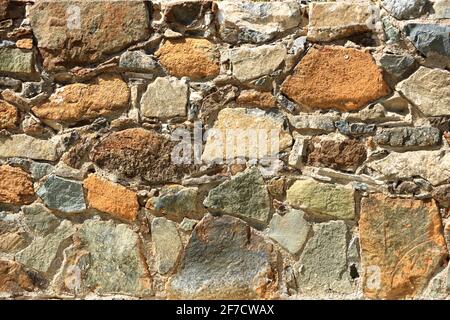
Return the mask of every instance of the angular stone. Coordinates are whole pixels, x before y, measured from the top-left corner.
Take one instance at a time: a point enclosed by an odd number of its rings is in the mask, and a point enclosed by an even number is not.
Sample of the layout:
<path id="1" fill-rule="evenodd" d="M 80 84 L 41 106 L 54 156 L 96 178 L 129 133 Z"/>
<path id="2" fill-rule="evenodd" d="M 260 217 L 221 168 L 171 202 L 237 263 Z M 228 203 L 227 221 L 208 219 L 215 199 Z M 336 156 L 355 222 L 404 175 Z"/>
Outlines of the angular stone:
<path id="1" fill-rule="evenodd" d="M 25 51 L 20 49 L 10 48 L 0 48 L 0 73 L 5 73 L 18 76 L 29 76 L 35 73 L 33 52 L 29 51 Z"/>
<path id="2" fill-rule="evenodd" d="M 44 287 L 46 283 L 45 279 L 35 271 L 26 268 L 21 264 L 17 262 L 8 260 L 0 260 L 0 292 L 4 293 L 13 294 L 17 294 L 26 291 L 30 292 Z"/>
<path id="3" fill-rule="evenodd" d="M 142 50 L 136 51 L 127 51 L 123 53 L 120 57 L 119 63 L 119 67 L 136 72 L 140 72 L 151 73 L 155 72 L 158 68 L 158 64 L 156 60 L 152 56 L 148 55 Z"/>
<path id="4" fill-rule="evenodd" d="M 366 135 L 375 133 L 376 129 L 376 127 L 373 123 L 368 125 L 364 123 L 347 123 L 349 122 L 343 120 L 335 121 L 335 125 L 339 132 L 344 135 L 351 136 L 355 136 Z"/>
<path id="5" fill-rule="evenodd" d="M 412 19 L 417 18 L 424 13 L 425 6 L 429 4 L 429 0 L 383 0 L 382 3 L 383 7 L 393 16 L 397 19 L 401 20 Z"/>
<path id="6" fill-rule="evenodd" d="M 381 146 L 385 147 L 400 148 L 404 151 L 418 149 L 420 148 L 437 146 L 441 140 L 441 134 L 439 129 L 432 127 L 406 127 L 402 128 L 396 128 L 384 129 L 374 137 L 374 141 Z"/>
<path id="7" fill-rule="evenodd" d="M 196 0 L 192 1 L 171 1 L 163 2 L 160 4 L 164 22 L 174 31 L 182 34 L 201 31 L 209 27 L 214 13 L 217 12 L 217 5 L 214 1 L 206 0 Z"/>
<path id="8" fill-rule="evenodd" d="M 58 148 L 59 144 L 56 139 L 46 140 L 37 139 L 33 137 L 23 134 L 19 134 L 4 138 L 0 138 L 0 157 L 18 157 L 29 158 L 37 160 L 41 160 L 54 161 L 58 159 L 59 155 Z"/>
<path id="9" fill-rule="evenodd" d="M 20 209 L 24 212 L 24 221 L 28 228 L 34 233 L 40 236 L 45 236 L 49 234 L 55 230 L 58 226 L 60 224 L 60 220 L 54 215 L 43 205 L 39 203 L 34 203 L 28 206 L 24 206 Z"/>
<path id="10" fill-rule="evenodd" d="M 435 0 L 433 4 L 433 8 L 434 12 L 433 17 L 436 19 L 450 19 L 450 0 Z"/>
<path id="11" fill-rule="evenodd" d="M 29 245 L 31 241 L 31 237 L 20 227 L 18 221 L 9 220 L 7 215 L 5 219 L 0 219 L 0 252 L 5 253 L 15 253 L 22 250 Z"/>
<path id="12" fill-rule="evenodd" d="M 383 78 L 381 70 L 374 62 L 370 53 L 355 49 L 328 46 L 317 49 L 312 48 L 294 69 L 294 74 L 286 79 L 282 85 L 282 92 L 298 104 L 307 109 L 337 109 L 343 111 L 350 111 L 359 109 L 374 100 L 381 98 L 389 93 L 389 89 Z"/>
<path id="13" fill-rule="evenodd" d="M 33 40 L 31 39 L 21 39 L 16 41 L 16 47 L 20 49 L 24 49 L 31 50 L 33 47 Z"/>
<path id="14" fill-rule="evenodd" d="M 359 223 L 363 271 L 363 289 L 366 297 L 376 299 L 389 299 L 410 298 L 416 296 L 427 284 L 429 280 L 435 273 L 447 255 L 447 250 L 442 230 L 441 220 L 438 209 L 432 201 L 427 201 L 407 199 L 393 199 L 380 194 L 374 194 L 367 198 L 363 198 L 361 208 L 361 215 Z"/>
<path id="15" fill-rule="evenodd" d="M 301 114 L 293 116 L 289 115 L 289 120 L 292 126 L 297 130 L 303 132 L 311 132 L 319 134 L 324 133 L 334 132 L 336 128 L 335 127 L 334 122 L 339 118 L 337 117 L 329 116 L 325 115 L 307 114 Z"/>
<path id="16" fill-rule="evenodd" d="M 432 69 L 424 67 L 420 67 L 414 74 L 407 79 L 401 82 L 396 86 L 396 90 L 400 92 L 409 100 L 426 116 L 431 116 L 450 115 L 450 111 L 448 107 L 450 104 L 450 72 L 439 69 Z"/>
<path id="17" fill-rule="evenodd" d="M 33 182 L 31 176 L 25 171 L 18 167 L 14 167 L 7 165 L 0 165 L 0 203 L 7 204 L 17 205 L 26 204 L 33 202 L 35 198 L 35 194 L 33 186 Z"/>
<path id="18" fill-rule="evenodd" d="M 151 227 L 152 241 L 154 242 L 157 261 L 157 269 L 160 274 L 165 274 L 172 270 L 176 263 L 180 255 L 182 248 L 183 248 L 180 237 L 177 230 L 176 225 L 173 221 L 168 220 L 164 218 L 155 218 L 152 222 Z"/>
<path id="19" fill-rule="evenodd" d="M 37 194 L 44 202 L 47 207 L 66 213 L 75 213 L 84 211 L 86 208 L 82 183 L 59 177 L 55 175 L 50 175 L 43 185 L 38 189 Z"/>
<path id="20" fill-rule="evenodd" d="M 309 137 L 302 136 L 296 132 L 294 132 L 293 136 L 295 141 L 289 154 L 288 162 L 289 166 L 291 166 L 295 168 L 302 169 L 302 168 L 305 163 L 304 164 L 305 157 L 307 154 L 307 148 L 309 141 Z"/>
<path id="21" fill-rule="evenodd" d="M 286 199 L 287 203 L 293 207 L 303 209 L 308 213 L 320 217 L 325 217 L 337 219 L 353 219 L 355 216 L 355 210 L 354 193 L 352 189 L 332 184 L 322 183 L 317 182 L 314 180 L 297 180 L 287 191 Z"/>
<path id="22" fill-rule="evenodd" d="M 437 187 L 433 189 L 432 193 L 432 197 L 436 200 L 441 207 L 449 208 L 450 206 L 450 186 L 449 184 L 445 184 Z"/>
<path id="23" fill-rule="evenodd" d="M 208 215 L 196 226 L 188 243 L 177 274 L 170 279 L 167 287 L 168 299 L 266 299 L 275 297 L 278 285 L 273 247 L 241 220 L 228 216 L 215 217 Z"/>
<path id="24" fill-rule="evenodd" d="M 186 39 L 179 39 L 167 40 L 159 49 L 155 54 L 158 57 L 159 61 L 168 72 L 170 74 L 179 78 L 186 76 L 193 80 L 198 80 L 210 78 L 217 76 L 219 73 L 219 54 L 213 43 L 206 39 L 184 38 Z"/>
<path id="25" fill-rule="evenodd" d="M 83 185 L 87 192 L 87 201 L 90 207 L 109 214 L 116 218 L 133 221 L 135 220 L 139 209 L 139 205 L 136 193 L 120 185 L 101 178 L 95 175 L 91 174 L 88 178 L 84 180 Z"/>
<path id="26" fill-rule="evenodd" d="M 91 82 L 87 84 L 80 83 L 68 85 L 60 88 L 50 97 L 48 101 L 31 109 L 40 119 L 69 123 L 74 123 L 85 120 L 91 120 L 101 116 L 108 116 L 119 113 L 127 108 L 129 103 L 130 94 L 128 86 L 120 77 L 108 75 L 102 75 Z"/>
<path id="27" fill-rule="evenodd" d="M 332 221 L 325 223 L 315 224 L 313 228 L 314 234 L 312 238 L 308 241 L 301 255 L 299 260 L 294 266 L 297 271 L 297 284 L 300 292 L 305 293 L 318 295 L 322 297 L 327 294 L 333 293 L 344 294 L 349 294 L 352 290 L 349 271 L 347 263 L 347 227 L 343 221 Z"/>
<path id="28" fill-rule="evenodd" d="M 185 232 L 189 232 L 193 230 L 199 221 L 192 219 L 184 218 L 180 224 L 180 229 Z"/>
<path id="29" fill-rule="evenodd" d="M 256 47 L 239 47 L 230 49 L 226 56 L 229 61 L 233 76 L 240 81 L 244 82 L 258 78 L 270 74 L 276 70 L 286 58 L 287 52 L 286 47 L 279 45 L 264 45 Z"/>
<path id="30" fill-rule="evenodd" d="M 268 236 L 277 242 L 291 254 L 296 255 L 303 247 L 306 241 L 312 225 L 304 219 L 304 212 L 297 210 L 290 210 L 283 216 L 276 214 L 274 214 L 270 222 Z"/>
<path id="31" fill-rule="evenodd" d="M 0 0 L 0 20 L 4 19 L 7 15 L 7 9 L 9 4 L 9 0 Z"/>
<path id="32" fill-rule="evenodd" d="M 218 5 L 217 20 L 219 24 L 219 33 L 222 39 L 229 42 L 239 42 L 262 43 L 269 41 L 289 30 L 297 27 L 305 22 L 307 18 L 303 17 L 300 6 L 296 1 L 268 2 L 258 2 L 246 1 L 242 2 L 230 1 L 219 1 Z"/>
<path id="33" fill-rule="evenodd" d="M 315 2 L 310 4 L 309 17 L 308 34 L 307 36 L 309 41 L 328 41 L 348 37 L 355 34 L 369 32 L 371 31 L 370 24 L 371 26 L 372 14 L 369 2 L 357 3 L 344 2 L 330 3 L 332 2 L 320 3 Z"/>
<path id="34" fill-rule="evenodd" d="M 0 130 L 5 129 L 11 129 L 17 127 L 17 126 L 19 119 L 19 113 L 17 109 L 12 105 L 7 102 L 3 101 L 0 100 Z"/>
<path id="35" fill-rule="evenodd" d="M 261 174 L 257 168 L 253 168 L 237 174 L 217 187 L 211 190 L 203 203 L 209 210 L 237 216 L 241 218 L 246 219 L 260 223 L 267 223 L 270 213 L 271 202 L 268 191 Z"/>
<path id="36" fill-rule="evenodd" d="M 414 70 L 416 66 L 416 61 L 412 56 L 408 55 L 384 54 L 380 59 L 380 64 L 385 71 L 388 75 L 391 83 L 395 83 L 403 79 L 411 74 Z"/>
<path id="37" fill-rule="evenodd" d="M 141 101 L 141 111 L 144 116 L 149 117 L 167 118 L 176 117 L 183 117 L 187 115 L 188 87 L 184 81 L 172 77 L 166 78 L 162 77 L 158 77 L 155 81 L 148 85 L 146 92 L 143 95 Z"/>
<path id="38" fill-rule="evenodd" d="M 98 2 L 83 2 L 71 1 L 40 1 L 33 6 L 30 11 L 30 20 L 34 35 L 37 40 L 39 50 L 44 59 L 44 68 L 53 70 L 63 66 L 68 67 L 93 63 L 103 60 L 110 55 L 120 51 L 134 43 L 146 39 L 149 35 L 149 17 L 144 1 L 110 2 L 106 3 Z"/>
<path id="39" fill-rule="evenodd" d="M 237 97 L 236 102 L 240 105 L 244 107 L 252 106 L 253 107 L 257 107 L 263 109 L 267 109 L 272 108 L 276 106 L 276 99 L 271 93 L 267 92 L 260 92 L 256 90 L 246 90 L 241 92 L 239 96 Z"/>

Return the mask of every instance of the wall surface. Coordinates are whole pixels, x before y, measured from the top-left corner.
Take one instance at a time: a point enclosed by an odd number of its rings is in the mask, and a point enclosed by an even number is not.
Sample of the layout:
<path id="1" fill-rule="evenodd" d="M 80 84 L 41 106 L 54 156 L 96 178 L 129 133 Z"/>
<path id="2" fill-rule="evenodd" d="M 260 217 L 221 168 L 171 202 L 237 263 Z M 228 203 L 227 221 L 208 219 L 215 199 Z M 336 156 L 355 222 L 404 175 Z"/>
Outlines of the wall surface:
<path id="1" fill-rule="evenodd" d="M 234 1 L 76 1 L 0 0 L 0 297 L 20 299 L 46 298 L 203 299 L 324 299 L 444 299 L 450 297 L 447 242 L 450 238 L 450 0 L 314 1 L 250 2 Z"/>

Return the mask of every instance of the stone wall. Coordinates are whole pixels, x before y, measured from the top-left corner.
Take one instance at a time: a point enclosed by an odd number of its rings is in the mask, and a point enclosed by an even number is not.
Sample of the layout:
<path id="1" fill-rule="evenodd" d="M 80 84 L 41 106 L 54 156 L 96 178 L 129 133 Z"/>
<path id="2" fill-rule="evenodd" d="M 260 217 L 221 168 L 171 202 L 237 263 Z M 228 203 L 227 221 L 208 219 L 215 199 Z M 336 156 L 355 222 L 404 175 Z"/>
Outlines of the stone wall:
<path id="1" fill-rule="evenodd" d="M 113 297 L 155 299 L 203 298 L 284 299 L 315 298 L 359 299 L 450 298 L 448 254 L 450 191 L 450 0 L 316 1 L 248 2 L 236 1 L 90 1 L 0 0 L 0 297 L 19 298 L 90 298 Z M 240 130 L 235 142 L 227 144 L 216 133 Z M 262 133 L 255 141 L 247 132 Z"/>

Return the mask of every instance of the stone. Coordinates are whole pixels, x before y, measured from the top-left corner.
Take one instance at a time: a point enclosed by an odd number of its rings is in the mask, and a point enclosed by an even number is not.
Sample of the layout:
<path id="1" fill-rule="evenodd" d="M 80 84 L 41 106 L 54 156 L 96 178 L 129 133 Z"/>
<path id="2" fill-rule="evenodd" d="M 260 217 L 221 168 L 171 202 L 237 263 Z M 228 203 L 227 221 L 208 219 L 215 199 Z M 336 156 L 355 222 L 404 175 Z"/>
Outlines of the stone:
<path id="1" fill-rule="evenodd" d="M 442 151 L 411 151 L 400 153 L 396 152 L 392 152 L 384 158 L 367 164 L 367 167 L 372 170 L 375 178 L 384 180 L 385 181 L 394 181 L 407 179 L 414 177 L 419 176 L 427 180 L 434 185 L 438 185 L 447 181 L 450 177 L 450 154 Z"/>
<path id="2" fill-rule="evenodd" d="M 195 33 L 208 28 L 211 24 L 214 13 L 217 12 L 217 6 L 215 2 L 208 0 L 197 0 L 193 1 L 170 1 L 161 3 L 161 7 L 164 23 L 170 27 L 169 31 L 178 32 L 182 34 L 189 33 Z"/>
<path id="3" fill-rule="evenodd" d="M 420 110 L 425 116 L 431 116 L 450 115 L 448 107 L 450 103 L 450 72 L 448 71 L 437 69 L 432 69 L 424 67 L 420 67 L 416 72 L 407 79 L 396 85 L 396 90 L 400 92 Z"/>
<path id="4" fill-rule="evenodd" d="M 0 292 L 4 293 L 15 294 L 26 292 L 30 292 L 34 291 L 38 289 L 42 289 L 46 284 L 45 278 L 37 272 L 29 269 L 17 262 L 9 260 L 0 260 Z"/>
<path id="5" fill-rule="evenodd" d="M 86 84 L 82 83 L 71 84 L 60 88 L 46 101 L 42 104 L 32 108 L 32 110 L 40 119 L 68 123 L 74 123 L 86 120 L 92 120 L 101 116 L 105 117 L 118 114 L 128 108 L 130 96 L 130 91 L 126 83 L 119 76 L 103 75 Z"/>
<path id="6" fill-rule="evenodd" d="M 151 228 L 152 240 L 154 242 L 157 262 L 157 269 L 160 274 L 166 274 L 174 268 L 182 250 L 183 246 L 175 224 L 174 222 L 161 217 L 162 218 L 156 218 L 152 220 Z"/>
<path id="7" fill-rule="evenodd" d="M 289 154 L 288 162 L 289 166 L 291 166 L 298 169 L 302 169 L 302 168 L 305 163 L 305 157 L 307 154 L 307 147 L 309 142 L 309 138 L 304 136 L 302 136 L 296 132 L 295 131 L 293 136 L 295 141 Z"/>
<path id="8" fill-rule="evenodd" d="M 123 53 L 120 57 L 119 63 L 119 67 L 132 71 L 137 72 L 152 73 L 156 72 L 159 68 L 157 61 L 152 56 L 148 55 L 142 50 L 138 50 L 136 51 L 127 51 Z"/>
<path id="9" fill-rule="evenodd" d="M 430 2 L 427 0 L 383 0 L 382 3 L 383 7 L 394 17 L 400 20 L 404 20 L 417 18 L 424 13 L 426 6 Z"/>
<path id="10" fill-rule="evenodd" d="M 7 215 L 5 218 L 0 218 L 0 252 L 12 254 L 20 251 L 25 248 L 31 243 L 31 239 L 29 235 L 20 227 L 17 220 L 10 220 Z"/>
<path id="11" fill-rule="evenodd" d="M 192 80 L 198 80 L 212 78 L 218 75 L 220 70 L 219 65 L 219 53 L 212 42 L 206 39 L 184 38 L 186 39 L 173 39 L 167 40 L 164 43 L 155 54 L 158 58 L 160 63 L 167 71 L 171 75 L 179 78 L 184 77 L 188 77 Z"/>
<path id="12" fill-rule="evenodd" d="M 19 113 L 17 109 L 12 105 L 7 102 L 0 100 L 0 130 L 5 129 L 11 129 L 16 128 L 19 120 Z"/>
<path id="13" fill-rule="evenodd" d="M 5 138 L 0 137 L 0 157 L 20 157 L 38 160 L 54 161 L 58 159 L 59 155 L 59 144 L 57 139 L 43 140 L 39 139 L 23 134 L 18 134 Z"/>
<path id="14" fill-rule="evenodd" d="M 432 127 L 405 127 L 401 128 L 396 128 L 384 129 L 375 135 L 374 140 L 378 145 L 385 147 L 400 148 L 404 151 L 428 147 L 434 147 L 440 144 L 441 140 L 441 134 L 439 129 Z"/>
<path id="15" fill-rule="evenodd" d="M 347 227 L 343 221 L 329 221 L 331 222 L 315 224 L 313 228 L 314 233 L 311 239 L 308 240 L 298 262 L 294 266 L 297 272 L 297 285 L 300 292 L 321 296 L 329 294 L 349 294 L 352 290 L 349 270 L 347 262 Z"/>
<path id="16" fill-rule="evenodd" d="M 231 49 L 230 48 L 226 55 L 222 53 L 222 61 L 226 58 L 228 59 L 233 76 L 240 81 L 243 82 L 255 79 L 273 73 L 282 63 L 285 60 L 287 53 L 286 47 L 282 45 L 279 44 L 275 45 L 263 45 L 256 47 L 248 47 L 244 46 Z"/>
<path id="17" fill-rule="evenodd" d="M 35 73 L 33 52 L 19 49 L 11 48 L 0 48 L 0 73 L 10 74 L 14 76 L 22 77 L 31 76 Z"/>
<path id="18" fill-rule="evenodd" d="M 314 48 L 310 49 L 295 68 L 294 73 L 283 82 L 281 89 L 283 93 L 306 110 L 315 109 L 336 109 L 342 111 L 350 111 L 357 110 L 371 102 L 389 94 L 389 89 L 383 78 L 381 70 L 374 62 L 370 53 L 352 48 L 326 46 L 318 49 Z"/>
<path id="19" fill-rule="evenodd" d="M 376 130 L 376 126 L 374 124 L 356 123 L 347 123 L 349 122 L 343 120 L 335 121 L 335 125 L 339 132 L 344 135 L 350 136 L 354 136 L 369 135 L 374 134 Z"/>
<path id="20" fill-rule="evenodd" d="M 237 216 L 237 217 L 264 224 L 268 222 L 271 204 L 268 191 L 262 176 L 257 168 L 251 168 L 232 177 L 229 181 L 225 181 L 217 187 L 211 190 L 203 203 L 209 210 Z"/>
<path id="21" fill-rule="evenodd" d="M 30 175 L 22 169 L 18 167 L 14 167 L 7 165 L 0 165 L 0 203 L 7 204 L 15 205 L 28 204 L 34 201 L 36 197 L 35 196 L 32 179 Z"/>
<path id="22" fill-rule="evenodd" d="M 9 4 L 9 0 L 0 0 L 0 20 L 3 20 L 7 15 L 8 14 L 7 9 Z"/>
<path id="23" fill-rule="evenodd" d="M 241 220 L 230 216 L 215 217 L 208 215 L 197 224 L 187 245 L 179 267 L 176 274 L 169 281 L 167 288 L 168 299 L 267 299 L 275 297 L 278 285 L 273 247 Z"/>
<path id="24" fill-rule="evenodd" d="M 120 185 L 99 177 L 99 176 L 92 174 L 83 181 L 83 185 L 87 192 L 87 200 L 89 207 L 109 214 L 116 218 L 132 221 L 136 219 L 139 209 L 139 205 L 136 193 Z"/>
<path id="25" fill-rule="evenodd" d="M 54 166 L 47 163 L 45 163 L 33 162 L 30 167 L 30 171 L 33 178 L 37 180 L 39 180 L 45 176 L 49 175 L 54 170 Z"/>
<path id="26" fill-rule="evenodd" d="M 450 0 L 435 0 L 433 4 L 433 8 L 434 12 L 433 17 L 436 19 L 450 19 Z"/>
<path id="27" fill-rule="evenodd" d="M 334 132 L 336 129 L 334 123 L 339 117 L 336 117 L 318 114 L 302 114 L 304 113 L 296 115 L 289 115 L 289 119 L 290 123 L 297 131 L 302 132 L 312 132 L 317 134 Z"/>
<path id="28" fill-rule="evenodd" d="M 24 214 L 24 221 L 29 230 L 35 234 L 44 237 L 49 234 L 53 232 L 60 224 L 60 220 L 48 210 L 45 206 L 39 203 L 35 203 L 22 207 L 21 209 Z"/>
<path id="29" fill-rule="evenodd" d="M 197 220 L 192 219 L 184 218 L 180 224 L 180 229 L 185 232 L 190 232 L 194 229 L 198 222 Z"/>
<path id="30" fill-rule="evenodd" d="M 298 254 L 305 244 L 311 229 L 311 225 L 308 221 L 304 219 L 304 212 L 297 210 L 289 210 L 283 217 L 278 214 L 274 214 L 270 222 L 268 236 L 279 244 L 290 253 L 294 255 Z"/>
<path id="31" fill-rule="evenodd" d="M 292 144 L 292 138 L 285 126 L 285 119 L 281 113 L 275 112 L 264 111 L 257 109 L 231 108 L 225 108 L 220 111 L 212 129 L 207 136 L 206 143 L 202 156 L 202 160 L 208 162 L 216 162 L 238 158 L 262 159 L 275 156 L 280 150 L 284 150 Z M 254 142 L 254 134 L 258 135 L 257 143 Z"/>
<path id="32" fill-rule="evenodd" d="M 344 2 L 330 3 L 332 2 L 320 3 L 315 2 L 310 4 L 309 15 L 309 21 L 307 39 L 314 42 L 327 41 L 344 38 L 360 33 L 371 32 L 371 24 L 373 18 L 369 2 L 357 3 Z"/>
<path id="33" fill-rule="evenodd" d="M 15 44 L 17 48 L 22 49 L 31 50 L 33 47 L 33 40 L 31 39 L 21 39 L 15 42 L 17 43 Z"/>
<path id="34" fill-rule="evenodd" d="M 363 270 L 363 289 L 366 297 L 374 299 L 389 299 L 412 298 L 421 292 L 431 278 L 442 264 L 448 253 L 442 231 L 441 221 L 438 209 L 432 201 L 390 198 L 381 194 L 374 194 L 369 197 L 362 199 L 361 210 L 361 215 L 359 223 L 361 250 Z"/>
<path id="35" fill-rule="evenodd" d="M 441 207 L 449 208 L 450 206 L 450 186 L 449 184 L 445 184 L 434 188 L 432 192 L 432 196 L 438 203 Z"/>
<path id="36" fill-rule="evenodd" d="M 147 89 L 143 95 L 141 101 L 141 111 L 144 116 L 149 117 L 165 118 L 178 117 L 184 117 L 187 115 L 188 87 L 184 81 L 171 77 L 158 77 L 155 81 L 148 85 Z"/>
<path id="37" fill-rule="evenodd" d="M 300 5 L 295 1 L 286 1 L 273 3 L 269 2 L 260 2 L 246 1 L 242 2 L 228 1 L 220 1 L 218 4 L 217 20 L 219 25 L 219 34 L 223 40 L 233 43 L 238 42 L 247 42 L 260 44 L 274 39 L 279 35 L 305 24 L 307 18 L 303 16 Z"/>
<path id="38" fill-rule="evenodd" d="M 317 181 L 310 179 L 312 180 L 297 180 L 287 191 L 286 200 L 288 204 L 295 208 L 299 208 L 314 216 L 331 218 L 334 219 L 354 219 L 355 215 L 355 206 L 354 193 L 352 189 L 332 184 L 315 182 Z"/>
<path id="39" fill-rule="evenodd" d="M 102 61 L 110 55 L 120 51 L 134 43 L 144 40 L 149 36 L 149 16 L 144 1 L 118 2 L 101 3 L 97 2 L 59 1 L 40 1 L 33 6 L 30 11 L 30 20 L 33 33 L 36 38 L 39 50 L 44 59 L 44 67 L 49 70 L 59 70 L 63 67 L 70 67 L 78 65 L 86 65 Z"/>
<path id="40" fill-rule="evenodd" d="M 37 194 L 44 202 L 47 207 L 66 213 L 76 213 L 84 211 L 86 208 L 82 183 L 70 180 L 54 175 L 50 175 L 38 190 Z"/>
<path id="41" fill-rule="evenodd" d="M 384 71 L 385 70 L 390 80 L 393 84 L 399 81 L 404 79 L 410 75 L 415 71 L 417 63 L 414 58 L 410 55 L 385 54 L 380 58 L 380 64 Z"/>
<path id="42" fill-rule="evenodd" d="M 236 100 L 237 104 L 243 107 L 255 107 L 263 109 L 268 109 L 272 108 L 276 106 L 276 99 L 271 93 L 267 92 L 260 92 L 256 90 L 244 90 L 239 95 Z"/>

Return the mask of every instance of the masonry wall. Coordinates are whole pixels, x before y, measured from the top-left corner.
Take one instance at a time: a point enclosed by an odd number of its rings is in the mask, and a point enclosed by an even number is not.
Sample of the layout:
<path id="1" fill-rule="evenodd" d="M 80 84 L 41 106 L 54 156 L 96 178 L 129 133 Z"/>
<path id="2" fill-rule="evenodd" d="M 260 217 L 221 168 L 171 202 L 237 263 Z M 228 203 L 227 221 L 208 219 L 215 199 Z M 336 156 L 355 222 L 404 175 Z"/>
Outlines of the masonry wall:
<path id="1" fill-rule="evenodd" d="M 448 254 L 450 187 L 449 121 L 450 117 L 450 0 L 316 1 L 250 2 L 234 1 L 66 1 L 0 0 L 0 296 L 7 298 L 96 298 L 109 297 L 155 299 L 290 299 L 309 298 L 370 299 L 449 298 Z"/>

